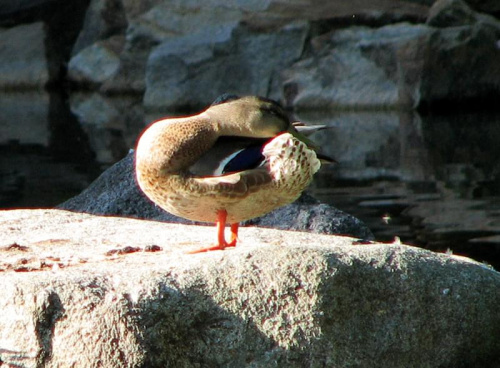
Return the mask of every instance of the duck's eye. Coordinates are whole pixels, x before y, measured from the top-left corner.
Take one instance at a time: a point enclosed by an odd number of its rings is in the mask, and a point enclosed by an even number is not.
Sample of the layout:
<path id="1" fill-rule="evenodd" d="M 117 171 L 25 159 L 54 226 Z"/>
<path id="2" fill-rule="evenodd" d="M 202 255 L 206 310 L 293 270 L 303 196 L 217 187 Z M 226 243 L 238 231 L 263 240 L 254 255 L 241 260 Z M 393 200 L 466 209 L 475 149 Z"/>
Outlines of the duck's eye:
<path id="1" fill-rule="evenodd" d="M 267 113 L 272 115 L 280 119 L 285 121 L 289 121 L 289 119 L 287 115 L 282 111 L 272 106 L 268 107 L 262 107 L 261 110 L 263 113 Z"/>

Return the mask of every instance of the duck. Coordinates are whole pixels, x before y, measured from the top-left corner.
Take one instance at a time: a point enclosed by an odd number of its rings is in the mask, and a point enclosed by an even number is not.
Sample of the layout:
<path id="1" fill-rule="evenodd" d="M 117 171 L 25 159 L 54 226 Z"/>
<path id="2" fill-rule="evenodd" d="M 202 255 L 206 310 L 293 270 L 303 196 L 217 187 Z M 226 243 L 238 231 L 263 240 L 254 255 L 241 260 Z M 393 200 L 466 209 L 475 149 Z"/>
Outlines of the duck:
<path id="1" fill-rule="evenodd" d="M 261 216 L 296 200 L 309 185 L 323 163 L 336 162 L 331 158 L 319 152 L 319 148 L 305 135 L 322 127 L 312 128 L 291 118 L 289 113 L 277 102 L 266 97 L 225 94 L 220 96 L 205 110 L 195 115 L 182 117 L 169 117 L 155 121 L 144 130 L 139 137 L 135 152 L 136 179 L 141 190 L 152 202 L 167 212 L 186 219 L 201 222 L 215 223 L 217 228 L 217 244 L 190 252 L 195 253 L 224 249 L 236 246 L 240 222 Z M 226 224 L 230 224 L 230 238 L 226 241 L 225 232 Z"/>

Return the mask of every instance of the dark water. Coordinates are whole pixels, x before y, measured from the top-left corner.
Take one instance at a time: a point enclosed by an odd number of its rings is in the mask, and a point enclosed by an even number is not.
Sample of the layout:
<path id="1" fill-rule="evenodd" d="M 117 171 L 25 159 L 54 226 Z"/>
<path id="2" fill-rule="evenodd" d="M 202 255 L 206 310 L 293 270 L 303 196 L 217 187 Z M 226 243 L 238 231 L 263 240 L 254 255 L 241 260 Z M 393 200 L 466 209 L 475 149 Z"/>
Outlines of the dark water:
<path id="1" fill-rule="evenodd" d="M 331 154 L 335 155 L 340 163 L 337 167 L 324 170 L 319 176 L 312 191 L 317 198 L 355 215 L 364 221 L 380 241 L 392 241 L 396 235 L 407 243 L 439 251 L 451 250 L 500 267 L 500 114 L 482 113 L 465 113 L 436 116 L 421 116 L 415 113 L 389 112 L 367 113 L 345 113 L 325 118 L 310 116 L 310 121 L 323 122 L 335 127 L 332 132 L 315 140 L 323 143 Z"/>
<path id="2" fill-rule="evenodd" d="M 396 236 L 404 242 L 435 250 L 467 255 L 500 268 L 500 114 L 483 112 L 434 115 L 420 115 L 414 112 L 379 111 L 310 113 L 297 115 L 304 121 L 329 125 L 330 129 L 316 133 L 313 139 L 339 161 L 338 165 L 323 168 L 311 188 L 314 196 L 363 220 L 381 241 L 393 241 Z M 77 194 L 91 183 L 100 172 L 124 156 L 134 145 L 139 133 L 147 123 L 157 116 L 145 116 L 139 97 L 107 98 L 98 94 L 73 94 L 69 100 L 61 94 L 33 93 L 4 93 L 0 98 L 0 208 L 37 207 L 51 207 Z"/>

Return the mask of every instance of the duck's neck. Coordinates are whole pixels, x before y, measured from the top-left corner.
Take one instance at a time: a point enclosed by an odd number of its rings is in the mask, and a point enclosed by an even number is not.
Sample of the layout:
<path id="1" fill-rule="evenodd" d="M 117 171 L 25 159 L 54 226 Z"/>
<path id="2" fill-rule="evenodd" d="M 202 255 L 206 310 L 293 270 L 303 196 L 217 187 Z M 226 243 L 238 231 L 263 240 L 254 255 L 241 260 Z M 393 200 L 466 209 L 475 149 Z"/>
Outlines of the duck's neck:
<path id="1" fill-rule="evenodd" d="M 218 137 L 217 133 L 213 126 L 202 119 L 184 118 L 178 119 L 170 119 L 157 122 L 146 131 L 139 141 L 136 154 L 136 162 L 138 169 L 142 169 L 162 175 L 177 174 L 184 172 L 191 165 L 205 152 L 212 146 Z"/>

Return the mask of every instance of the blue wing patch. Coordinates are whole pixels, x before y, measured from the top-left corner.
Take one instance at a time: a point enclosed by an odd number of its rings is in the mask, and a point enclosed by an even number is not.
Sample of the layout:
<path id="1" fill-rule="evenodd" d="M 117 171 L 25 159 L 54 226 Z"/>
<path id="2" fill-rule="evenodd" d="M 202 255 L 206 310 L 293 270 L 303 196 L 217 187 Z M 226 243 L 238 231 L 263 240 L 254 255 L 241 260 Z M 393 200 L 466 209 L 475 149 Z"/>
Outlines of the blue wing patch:
<path id="1" fill-rule="evenodd" d="M 222 169 L 222 174 L 226 174 L 239 171 L 243 171 L 253 169 L 261 165 L 264 160 L 264 157 L 262 153 L 263 145 L 257 145 L 248 147 L 237 152 L 230 157 Z"/>

